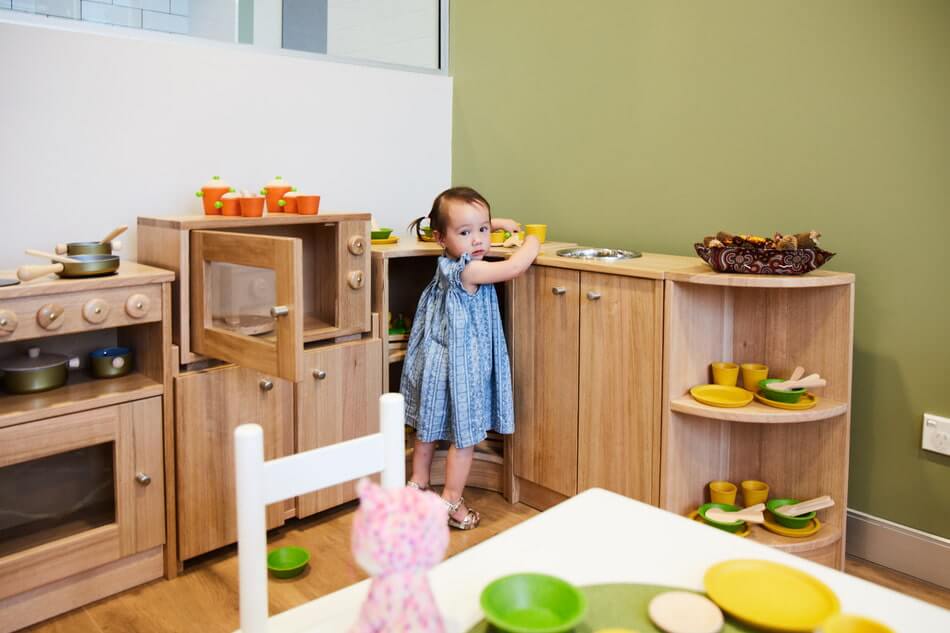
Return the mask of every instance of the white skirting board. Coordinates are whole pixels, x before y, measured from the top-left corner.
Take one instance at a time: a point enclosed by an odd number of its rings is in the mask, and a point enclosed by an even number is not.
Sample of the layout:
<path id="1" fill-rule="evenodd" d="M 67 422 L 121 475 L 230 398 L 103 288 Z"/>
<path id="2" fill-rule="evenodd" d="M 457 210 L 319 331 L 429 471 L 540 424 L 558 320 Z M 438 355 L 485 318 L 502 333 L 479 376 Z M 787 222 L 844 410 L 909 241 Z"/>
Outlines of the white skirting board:
<path id="1" fill-rule="evenodd" d="M 950 589 L 950 540 L 898 524 L 854 510 L 848 509 L 846 548 L 848 554 L 889 568 L 937 585 Z"/>

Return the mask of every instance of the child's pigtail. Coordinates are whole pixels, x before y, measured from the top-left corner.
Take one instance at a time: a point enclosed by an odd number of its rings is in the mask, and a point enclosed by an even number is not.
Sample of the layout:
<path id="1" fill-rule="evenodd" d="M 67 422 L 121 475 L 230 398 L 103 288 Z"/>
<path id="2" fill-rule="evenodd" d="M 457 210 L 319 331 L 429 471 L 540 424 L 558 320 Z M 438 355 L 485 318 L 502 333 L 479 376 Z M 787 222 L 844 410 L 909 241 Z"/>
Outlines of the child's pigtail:
<path id="1" fill-rule="evenodd" d="M 423 238 L 424 236 L 422 229 L 422 223 L 426 218 L 426 216 L 421 216 L 408 225 L 409 232 L 415 232 L 418 238 Z"/>

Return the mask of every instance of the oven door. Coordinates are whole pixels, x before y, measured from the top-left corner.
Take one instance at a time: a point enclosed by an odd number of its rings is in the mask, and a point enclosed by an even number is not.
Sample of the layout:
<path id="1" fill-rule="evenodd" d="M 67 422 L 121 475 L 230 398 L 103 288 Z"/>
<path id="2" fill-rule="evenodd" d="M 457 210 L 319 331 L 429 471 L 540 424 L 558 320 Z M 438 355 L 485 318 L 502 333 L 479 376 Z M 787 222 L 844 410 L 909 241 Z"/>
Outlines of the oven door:
<path id="1" fill-rule="evenodd" d="M 294 382 L 302 381 L 303 321 L 302 248 L 301 239 L 218 231 L 196 230 L 191 232 L 191 330 L 193 351 L 206 356 L 226 361 Z"/>
<path id="2" fill-rule="evenodd" d="M 164 503 L 162 457 L 162 409 L 161 396 L 0 429 L 0 600 L 164 543 Z"/>

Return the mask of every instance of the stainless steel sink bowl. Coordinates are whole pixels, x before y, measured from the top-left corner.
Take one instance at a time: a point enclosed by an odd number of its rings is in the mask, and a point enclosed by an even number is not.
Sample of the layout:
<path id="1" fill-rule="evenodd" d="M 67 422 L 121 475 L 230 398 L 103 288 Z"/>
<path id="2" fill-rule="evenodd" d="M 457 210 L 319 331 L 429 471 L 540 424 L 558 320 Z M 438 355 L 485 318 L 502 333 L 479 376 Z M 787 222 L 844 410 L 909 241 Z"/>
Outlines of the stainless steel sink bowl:
<path id="1" fill-rule="evenodd" d="M 571 258 L 609 262 L 640 257 L 641 253 L 627 250 L 603 248 L 567 248 L 556 251 L 557 256 Z"/>

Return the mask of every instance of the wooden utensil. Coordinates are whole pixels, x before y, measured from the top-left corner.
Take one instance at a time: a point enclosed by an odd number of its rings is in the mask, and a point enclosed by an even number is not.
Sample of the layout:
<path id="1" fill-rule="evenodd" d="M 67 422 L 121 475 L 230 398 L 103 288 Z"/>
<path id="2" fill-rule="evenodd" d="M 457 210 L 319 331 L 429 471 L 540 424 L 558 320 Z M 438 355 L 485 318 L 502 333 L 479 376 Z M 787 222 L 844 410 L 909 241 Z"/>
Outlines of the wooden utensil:
<path id="1" fill-rule="evenodd" d="M 24 252 L 28 255 L 49 259 L 55 262 L 64 263 L 79 263 L 79 260 L 70 257 L 46 252 L 33 249 L 28 249 Z"/>
<path id="2" fill-rule="evenodd" d="M 791 381 L 797 381 L 803 377 L 805 369 L 801 366 L 796 366 L 788 380 Z"/>
<path id="3" fill-rule="evenodd" d="M 110 242 L 115 238 L 122 234 L 128 229 L 128 225 L 122 225 L 110 231 L 104 238 L 100 240 L 101 243 L 105 243 Z"/>
<path id="4" fill-rule="evenodd" d="M 774 512 L 790 517 L 794 517 L 806 514 L 815 511 L 831 507 L 835 505 L 834 501 L 828 494 L 820 497 L 815 498 L 792 505 L 777 507 Z"/>
<path id="5" fill-rule="evenodd" d="M 705 517 L 711 520 L 723 523 L 728 523 L 741 520 L 747 522 L 761 524 L 765 522 L 764 516 L 761 510 L 755 511 L 749 511 L 749 509 L 733 512 L 722 510 L 718 508 L 710 508 L 705 511 Z"/>
<path id="6" fill-rule="evenodd" d="M 824 379 L 820 378 L 819 374 L 815 373 L 798 380 L 789 380 L 782 382 L 770 383 L 767 385 L 769 389 L 777 391 L 789 391 L 796 388 L 807 388 L 824 387 L 828 382 Z"/>

